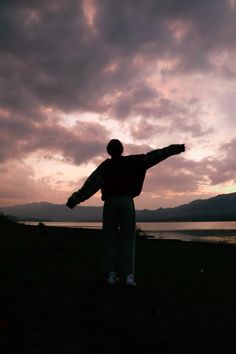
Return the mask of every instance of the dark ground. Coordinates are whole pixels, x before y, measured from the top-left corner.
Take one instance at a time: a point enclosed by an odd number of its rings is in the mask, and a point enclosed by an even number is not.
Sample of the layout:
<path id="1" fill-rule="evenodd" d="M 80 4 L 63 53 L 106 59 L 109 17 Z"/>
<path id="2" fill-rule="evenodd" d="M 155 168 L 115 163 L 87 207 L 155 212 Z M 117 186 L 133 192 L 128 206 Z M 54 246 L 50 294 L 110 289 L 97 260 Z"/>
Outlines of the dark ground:
<path id="1" fill-rule="evenodd" d="M 101 263 L 101 234 L 96 231 L 17 225 L 1 225 L 0 248 L 0 299 L 1 303 L 0 322 L 0 353 L 45 354 L 99 353 L 172 354 L 234 354 L 236 350 L 236 288 L 235 281 L 236 259 L 236 246 L 199 243 L 186 243 L 178 241 L 152 240 L 137 239 L 137 273 L 138 287 L 134 289 L 121 286 L 113 289 L 105 286 L 102 280 Z"/>

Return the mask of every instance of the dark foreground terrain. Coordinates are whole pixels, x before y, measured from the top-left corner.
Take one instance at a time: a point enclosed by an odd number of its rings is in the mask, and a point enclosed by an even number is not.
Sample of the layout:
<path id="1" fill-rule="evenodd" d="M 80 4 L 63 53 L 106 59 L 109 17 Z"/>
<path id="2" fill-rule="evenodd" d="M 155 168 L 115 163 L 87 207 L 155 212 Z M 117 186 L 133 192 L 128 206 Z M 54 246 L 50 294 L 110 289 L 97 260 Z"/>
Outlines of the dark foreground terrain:
<path id="1" fill-rule="evenodd" d="M 10 223 L 1 225 L 0 248 L 0 299 L 1 303 L 0 322 L 0 353 L 45 354 L 97 353 L 174 354 L 219 354 L 235 353 L 236 343 L 236 288 L 235 281 L 236 259 L 236 246 L 172 241 L 137 239 L 137 272 L 138 287 L 134 289 L 124 287 L 110 288 L 106 287 L 102 278 L 101 260 L 102 239 L 99 231 L 16 225 Z"/>

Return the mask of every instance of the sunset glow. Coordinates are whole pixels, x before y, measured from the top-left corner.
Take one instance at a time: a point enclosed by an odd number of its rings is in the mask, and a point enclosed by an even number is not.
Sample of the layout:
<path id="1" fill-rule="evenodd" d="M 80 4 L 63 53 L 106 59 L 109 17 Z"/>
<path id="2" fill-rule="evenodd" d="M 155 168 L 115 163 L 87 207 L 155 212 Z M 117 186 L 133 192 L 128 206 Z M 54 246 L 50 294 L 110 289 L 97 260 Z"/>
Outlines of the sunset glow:
<path id="1" fill-rule="evenodd" d="M 136 207 L 153 209 L 175 206 L 201 198 L 208 198 L 216 194 L 236 192 L 236 68 L 235 64 L 236 54 L 236 4 L 235 0 L 197 1 L 158 1 L 148 0 L 144 2 L 95 0 L 71 1 L 52 0 L 48 2 L 3 2 L 0 6 L 3 26 L 0 37 L 0 68 L 1 72 L 0 91 L 0 205 L 4 206 L 43 201 L 55 203 L 65 203 L 69 195 L 80 187 L 86 178 L 106 156 L 106 145 L 111 138 L 118 138 L 123 142 L 126 154 L 143 153 L 172 144 L 186 143 L 186 152 L 180 156 L 173 156 L 148 172 L 142 195 L 136 199 Z M 99 192 L 84 205 L 102 205 Z"/>

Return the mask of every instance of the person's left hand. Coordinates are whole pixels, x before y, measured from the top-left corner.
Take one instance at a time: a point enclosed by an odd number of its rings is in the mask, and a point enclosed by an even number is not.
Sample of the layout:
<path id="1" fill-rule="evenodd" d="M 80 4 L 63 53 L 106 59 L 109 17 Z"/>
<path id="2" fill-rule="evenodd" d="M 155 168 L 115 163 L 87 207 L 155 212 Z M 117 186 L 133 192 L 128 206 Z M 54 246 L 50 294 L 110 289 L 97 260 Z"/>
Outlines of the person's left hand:
<path id="1" fill-rule="evenodd" d="M 77 200 L 76 193 L 73 193 L 68 199 L 67 204 L 66 202 L 66 206 L 70 208 L 71 209 L 72 209 L 78 204 Z"/>

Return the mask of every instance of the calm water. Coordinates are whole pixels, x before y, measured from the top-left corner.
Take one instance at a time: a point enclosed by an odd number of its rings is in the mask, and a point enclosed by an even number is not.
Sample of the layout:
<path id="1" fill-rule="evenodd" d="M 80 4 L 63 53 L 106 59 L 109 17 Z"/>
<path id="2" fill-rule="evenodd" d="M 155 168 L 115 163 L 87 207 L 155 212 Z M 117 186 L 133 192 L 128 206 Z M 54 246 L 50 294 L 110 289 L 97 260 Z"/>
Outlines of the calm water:
<path id="1" fill-rule="evenodd" d="M 199 241 L 223 243 L 234 244 L 236 245 L 236 221 L 232 222 L 137 222 L 137 227 L 138 227 L 147 234 L 157 239 L 176 239 L 184 241 Z M 44 222 L 45 225 L 50 226 L 64 227 L 83 228 L 92 228 L 101 229 L 103 223 L 99 222 Z M 38 225 L 38 222 L 24 222 L 25 224 L 32 225 Z"/>

